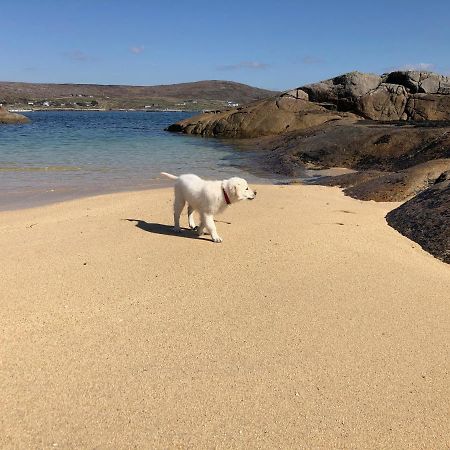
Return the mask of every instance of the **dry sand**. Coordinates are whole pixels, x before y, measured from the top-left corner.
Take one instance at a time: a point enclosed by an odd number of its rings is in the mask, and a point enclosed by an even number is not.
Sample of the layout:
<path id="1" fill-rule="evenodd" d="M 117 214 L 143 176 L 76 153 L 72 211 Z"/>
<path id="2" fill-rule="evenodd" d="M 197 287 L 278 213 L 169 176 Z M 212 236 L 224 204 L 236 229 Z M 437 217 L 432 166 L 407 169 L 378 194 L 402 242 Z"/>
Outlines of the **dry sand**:
<path id="1" fill-rule="evenodd" d="M 0 358 L 0 447 L 11 448 L 214 448 L 449 448 L 449 318 L 450 268 L 386 225 L 383 215 L 396 204 L 363 202 L 347 198 L 336 188 L 300 186 L 261 186 L 256 201 L 231 206 L 217 225 L 224 244 L 170 234 L 172 190 L 167 189 L 102 196 L 33 209 L 0 213 L 0 319 L 1 335 Z"/>

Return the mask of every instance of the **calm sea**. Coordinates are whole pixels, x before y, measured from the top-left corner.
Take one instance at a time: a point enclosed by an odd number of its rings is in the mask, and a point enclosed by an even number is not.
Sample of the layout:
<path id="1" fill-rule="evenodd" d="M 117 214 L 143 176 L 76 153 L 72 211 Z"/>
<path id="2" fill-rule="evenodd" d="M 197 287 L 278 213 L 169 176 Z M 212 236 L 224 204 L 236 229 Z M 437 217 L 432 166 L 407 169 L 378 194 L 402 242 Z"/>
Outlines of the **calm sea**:
<path id="1" fill-rule="evenodd" d="M 221 179 L 233 176 L 243 176 L 251 182 L 272 182 L 261 173 L 250 172 L 245 169 L 254 165 L 251 161 L 254 156 L 251 152 L 238 151 L 227 144 L 215 139 L 207 139 L 170 133 L 163 131 L 168 125 L 194 114 L 178 112 L 61 112 L 25 112 L 31 120 L 30 124 L 0 126 L 0 210 L 33 206 L 78 197 L 103 193 L 157 187 L 164 183 L 159 178 L 159 172 L 163 170 L 174 174 L 195 173 L 205 178 Z"/>

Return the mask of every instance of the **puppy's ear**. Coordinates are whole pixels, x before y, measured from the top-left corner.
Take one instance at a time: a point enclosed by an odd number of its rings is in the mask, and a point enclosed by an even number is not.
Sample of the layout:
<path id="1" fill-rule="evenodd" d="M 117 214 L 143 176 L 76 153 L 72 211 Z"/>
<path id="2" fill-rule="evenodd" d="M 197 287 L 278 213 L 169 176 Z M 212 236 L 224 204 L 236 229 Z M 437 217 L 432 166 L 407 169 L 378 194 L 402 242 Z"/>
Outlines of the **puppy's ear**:
<path id="1" fill-rule="evenodd" d="M 230 192 L 230 193 L 232 196 L 236 196 L 237 194 L 237 188 L 236 184 L 232 183 L 228 183 L 228 188 Z"/>

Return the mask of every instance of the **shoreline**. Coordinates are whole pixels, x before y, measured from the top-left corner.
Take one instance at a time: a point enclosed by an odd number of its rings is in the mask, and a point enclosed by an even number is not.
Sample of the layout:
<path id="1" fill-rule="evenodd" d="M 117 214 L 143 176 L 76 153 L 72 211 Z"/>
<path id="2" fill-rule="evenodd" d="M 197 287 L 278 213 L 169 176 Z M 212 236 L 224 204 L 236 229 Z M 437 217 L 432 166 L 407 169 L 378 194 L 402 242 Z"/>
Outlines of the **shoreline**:
<path id="1" fill-rule="evenodd" d="M 162 178 L 159 184 L 152 186 L 147 186 L 140 189 L 136 187 L 132 187 L 118 190 L 90 191 L 85 193 L 75 192 L 71 193 L 66 196 L 61 197 L 57 199 L 50 199 L 40 200 L 32 204 L 27 204 L 27 199 L 21 199 L 19 204 L 16 203 L 16 206 L 7 206 L 0 203 L 0 213 L 6 212 L 32 210 L 38 208 L 42 208 L 54 205 L 63 204 L 67 202 L 72 202 L 80 200 L 118 194 L 123 194 L 137 192 L 142 192 L 167 188 L 167 184 Z M 46 193 L 54 192 L 58 195 L 59 191 L 46 191 Z M 31 196 L 27 193 L 27 197 Z M 42 192 L 38 193 L 42 195 Z"/>
<path id="2" fill-rule="evenodd" d="M 0 320 L 4 341 L 0 349 L 3 410 L 0 446 L 13 447 L 219 447 L 223 448 L 274 447 L 440 448 L 448 444 L 448 386 L 450 381 L 444 358 L 448 351 L 450 268 L 389 227 L 384 217 L 397 204 L 363 202 L 345 196 L 339 188 L 303 185 L 259 185 L 256 200 L 233 205 L 215 219 L 223 244 L 213 244 L 208 236 L 196 238 L 188 231 L 172 233 L 172 188 L 95 196 L 32 209 L 1 212 L 1 247 Z M 182 227 L 188 223 L 183 213 Z"/>
<path id="3" fill-rule="evenodd" d="M 150 190 L 167 188 L 169 182 L 164 178 L 157 178 L 152 180 L 153 186 L 133 186 L 121 189 L 116 188 L 112 189 L 92 189 L 85 192 L 71 192 L 66 194 L 64 188 L 42 191 L 37 190 L 26 193 L 18 193 L 22 198 L 13 205 L 8 206 L 2 203 L 1 193 L 0 196 L 0 212 L 4 212 L 31 209 L 72 201 L 80 199 L 125 193 L 142 192 Z M 282 185 L 291 185 L 298 184 L 305 185 L 320 184 L 320 178 L 331 177 L 335 177 L 344 174 L 356 172 L 352 170 L 340 167 L 313 171 L 311 170 L 305 172 L 305 177 L 291 177 L 283 181 L 275 177 L 275 174 L 263 169 L 262 163 L 260 169 L 265 173 L 267 172 L 267 178 L 262 178 L 263 172 L 258 175 L 250 174 L 259 178 L 258 183 L 248 182 L 253 185 L 273 186 Z M 29 200 L 29 197 L 37 194 L 41 196 L 46 195 L 51 198 L 60 194 L 59 198 L 33 200 Z M 246 170 L 245 165 L 241 169 Z M 10 192 L 4 196 L 11 195 Z M 211 179 L 207 176 L 206 179 Z"/>
<path id="4" fill-rule="evenodd" d="M 86 199 L 119 194 L 134 193 L 173 188 L 173 184 L 165 178 L 159 178 L 154 180 L 153 186 L 141 186 L 143 187 L 132 186 L 128 188 L 119 189 L 115 188 L 110 190 L 91 190 L 84 193 L 79 192 L 70 192 L 64 196 L 64 189 L 48 191 L 36 191 L 25 194 L 21 193 L 17 195 L 24 197 L 19 200 L 19 203 L 15 202 L 15 206 L 2 203 L 1 193 L 0 196 L 0 213 L 14 211 L 20 211 L 29 210 L 81 200 Z M 59 198 L 32 200 L 28 200 L 33 194 L 44 195 L 48 193 L 51 196 L 61 194 Z M 250 183 L 251 185 L 264 186 L 275 186 L 279 184 L 268 179 L 261 179 L 256 183 Z M 4 196 L 12 195 L 9 193 Z"/>

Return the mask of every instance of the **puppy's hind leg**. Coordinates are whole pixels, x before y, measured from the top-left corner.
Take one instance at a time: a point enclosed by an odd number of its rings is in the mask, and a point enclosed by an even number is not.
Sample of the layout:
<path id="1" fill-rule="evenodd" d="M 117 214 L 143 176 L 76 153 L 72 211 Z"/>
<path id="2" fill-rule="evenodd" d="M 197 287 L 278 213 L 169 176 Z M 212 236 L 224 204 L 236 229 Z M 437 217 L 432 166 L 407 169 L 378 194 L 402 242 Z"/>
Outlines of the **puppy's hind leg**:
<path id="1" fill-rule="evenodd" d="M 179 232 L 181 231 L 180 226 L 180 219 L 181 213 L 185 205 L 185 201 L 183 197 L 178 193 L 176 192 L 175 196 L 174 205 L 174 231 Z"/>
<path id="2" fill-rule="evenodd" d="M 194 217 L 194 210 L 189 204 L 188 207 L 188 220 L 189 226 L 191 229 L 195 229 L 196 227 Z"/>

